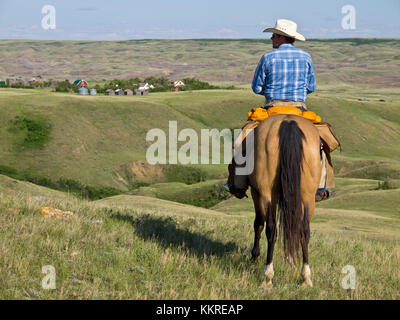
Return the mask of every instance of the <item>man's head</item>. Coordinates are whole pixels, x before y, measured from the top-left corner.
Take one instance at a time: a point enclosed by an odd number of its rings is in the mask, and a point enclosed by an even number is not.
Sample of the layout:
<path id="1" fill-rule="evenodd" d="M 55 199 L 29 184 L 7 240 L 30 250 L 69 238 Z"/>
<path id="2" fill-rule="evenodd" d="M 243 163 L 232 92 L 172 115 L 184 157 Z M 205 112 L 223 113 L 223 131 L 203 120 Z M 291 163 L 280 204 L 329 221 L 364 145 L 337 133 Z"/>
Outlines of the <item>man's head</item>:
<path id="1" fill-rule="evenodd" d="M 270 39 L 272 40 L 273 48 L 275 49 L 279 48 L 279 46 L 286 43 L 290 43 L 290 44 L 294 43 L 295 39 L 293 38 L 282 35 L 276 34 L 278 33 L 273 33 Z"/>
<path id="2" fill-rule="evenodd" d="M 295 39 L 302 41 L 305 41 L 305 37 L 301 34 L 297 32 L 297 24 L 292 21 L 284 19 L 278 19 L 276 23 L 274 28 L 268 28 L 263 31 L 266 32 L 272 32 L 274 36 L 270 37 L 273 42 L 273 48 L 279 48 L 280 45 L 286 43 L 293 43 Z"/>

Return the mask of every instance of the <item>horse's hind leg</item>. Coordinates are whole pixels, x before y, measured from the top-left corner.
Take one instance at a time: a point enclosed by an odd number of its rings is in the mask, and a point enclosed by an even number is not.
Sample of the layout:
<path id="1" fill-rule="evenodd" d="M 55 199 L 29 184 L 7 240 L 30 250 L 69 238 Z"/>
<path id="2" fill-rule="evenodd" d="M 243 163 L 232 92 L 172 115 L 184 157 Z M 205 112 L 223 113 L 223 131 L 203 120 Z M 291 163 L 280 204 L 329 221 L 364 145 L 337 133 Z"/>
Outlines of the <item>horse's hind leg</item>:
<path id="1" fill-rule="evenodd" d="M 265 277 L 265 287 L 272 287 L 272 279 L 274 275 L 273 264 L 273 257 L 274 249 L 276 238 L 276 204 L 272 203 L 268 203 L 267 206 L 266 230 L 266 234 L 268 242 L 268 246 L 266 266 L 264 273 Z"/>
<path id="2" fill-rule="evenodd" d="M 308 248 L 310 236 L 310 229 L 309 225 L 315 208 L 315 202 L 310 205 L 304 205 L 304 212 L 302 226 L 301 244 L 302 248 L 303 258 L 303 265 L 302 269 L 301 274 L 303 278 L 303 285 L 312 287 L 311 275 L 311 271 L 308 262 Z"/>
<path id="3" fill-rule="evenodd" d="M 266 217 L 265 203 L 262 199 L 261 195 L 254 189 L 252 187 L 251 191 L 256 215 L 254 223 L 254 231 L 255 235 L 254 240 L 254 245 L 252 251 L 252 255 L 251 259 L 254 263 L 256 261 L 260 254 L 260 250 L 259 243 L 262 231 L 263 231 Z"/>

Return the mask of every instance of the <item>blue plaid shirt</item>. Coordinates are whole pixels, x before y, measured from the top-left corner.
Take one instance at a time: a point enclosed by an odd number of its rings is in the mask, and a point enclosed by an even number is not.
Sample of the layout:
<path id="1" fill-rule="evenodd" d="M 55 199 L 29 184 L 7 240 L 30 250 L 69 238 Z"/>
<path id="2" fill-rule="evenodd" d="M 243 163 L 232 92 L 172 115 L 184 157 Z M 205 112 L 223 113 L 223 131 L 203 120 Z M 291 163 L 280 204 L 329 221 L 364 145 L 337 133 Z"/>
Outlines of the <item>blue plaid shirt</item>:
<path id="1" fill-rule="evenodd" d="M 300 49 L 295 48 L 293 44 L 282 44 L 276 49 L 263 55 L 255 71 L 252 87 L 254 93 L 258 94 L 265 95 L 266 102 L 277 99 L 285 99 L 305 102 L 308 94 L 315 91 L 316 85 L 314 70 L 311 56 L 306 52 Z"/>

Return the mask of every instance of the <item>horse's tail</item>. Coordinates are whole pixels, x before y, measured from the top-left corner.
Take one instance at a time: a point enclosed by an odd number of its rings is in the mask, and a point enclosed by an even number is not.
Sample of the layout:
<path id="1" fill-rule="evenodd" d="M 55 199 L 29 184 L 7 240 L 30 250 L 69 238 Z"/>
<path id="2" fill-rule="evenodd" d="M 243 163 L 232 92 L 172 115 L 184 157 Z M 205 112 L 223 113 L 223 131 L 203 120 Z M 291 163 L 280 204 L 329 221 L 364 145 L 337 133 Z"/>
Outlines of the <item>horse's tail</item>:
<path id="1" fill-rule="evenodd" d="M 283 235 L 284 250 L 287 258 L 292 258 L 295 264 L 299 259 L 301 240 L 302 210 L 301 194 L 300 190 L 301 171 L 303 152 L 303 139 L 305 139 L 304 133 L 300 129 L 295 121 L 283 121 L 280 126 L 279 131 L 279 166 L 278 185 L 280 220 L 280 234 Z"/>

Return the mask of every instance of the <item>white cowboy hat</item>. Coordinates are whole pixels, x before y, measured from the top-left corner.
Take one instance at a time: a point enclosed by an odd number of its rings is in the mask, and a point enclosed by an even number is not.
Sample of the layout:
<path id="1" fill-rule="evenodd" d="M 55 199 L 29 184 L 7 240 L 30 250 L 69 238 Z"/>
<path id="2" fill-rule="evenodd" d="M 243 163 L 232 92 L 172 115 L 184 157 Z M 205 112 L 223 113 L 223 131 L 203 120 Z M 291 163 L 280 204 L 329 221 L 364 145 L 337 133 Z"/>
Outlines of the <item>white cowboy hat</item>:
<path id="1" fill-rule="evenodd" d="M 297 32 L 297 24 L 294 22 L 289 20 L 283 19 L 278 19 L 274 28 L 268 28 L 263 31 L 264 32 L 272 32 L 277 34 L 286 36 L 297 39 L 297 40 L 304 41 L 306 40 L 304 36 L 301 34 Z"/>

